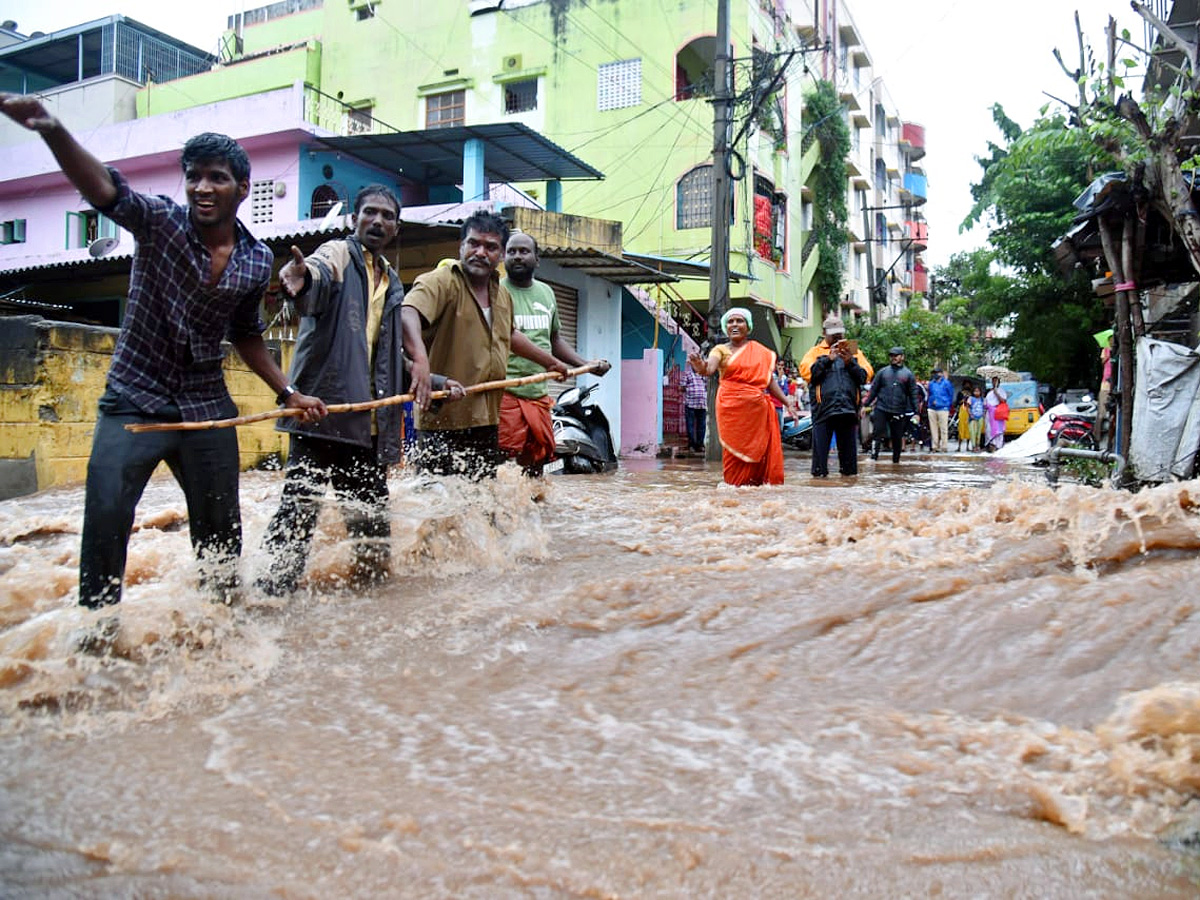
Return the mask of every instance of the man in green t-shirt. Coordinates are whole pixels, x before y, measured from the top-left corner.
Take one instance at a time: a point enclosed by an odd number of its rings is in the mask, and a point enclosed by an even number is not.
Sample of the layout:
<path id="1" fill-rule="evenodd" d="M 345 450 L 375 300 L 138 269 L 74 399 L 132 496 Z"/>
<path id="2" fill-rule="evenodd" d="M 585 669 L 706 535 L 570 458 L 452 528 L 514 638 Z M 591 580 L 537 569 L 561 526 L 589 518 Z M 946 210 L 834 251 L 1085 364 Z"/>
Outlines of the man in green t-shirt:
<path id="1" fill-rule="evenodd" d="M 506 276 L 501 282 L 512 297 L 514 326 L 540 348 L 573 367 L 588 364 L 561 335 L 559 317 L 553 292 L 549 286 L 532 278 L 539 263 L 536 240 L 528 234 L 517 232 L 512 234 L 506 245 L 505 264 Z M 550 415 L 552 404 L 545 381 L 506 389 L 502 397 L 499 430 L 499 444 L 501 451 L 521 464 L 526 474 L 532 477 L 539 477 L 545 464 L 554 459 L 554 438 Z M 519 356 L 509 355 L 506 378 L 513 379 L 541 372 L 543 368 Z M 597 376 L 605 374 L 610 368 L 609 362 L 600 360 L 596 372 Z"/>

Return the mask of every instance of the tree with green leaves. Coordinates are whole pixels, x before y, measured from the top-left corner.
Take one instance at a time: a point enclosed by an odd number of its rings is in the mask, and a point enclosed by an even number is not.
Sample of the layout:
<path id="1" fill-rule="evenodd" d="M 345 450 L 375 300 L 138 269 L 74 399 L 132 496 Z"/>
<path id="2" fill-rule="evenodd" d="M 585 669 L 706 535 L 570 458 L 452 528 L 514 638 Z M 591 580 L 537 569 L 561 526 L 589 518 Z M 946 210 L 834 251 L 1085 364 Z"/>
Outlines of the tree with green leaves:
<path id="1" fill-rule="evenodd" d="M 858 341 L 860 349 L 877 370 L 888 363 L 888 351 L 892 346 L 899 345 L 905 347 L 906 363 L 919 377 L 927 377 L 934 365 L 940 365 L 952 373 L 961 362 L 969 345 L 970 329 L 966 326 L 948 321 L 944 315 L 927 310 L 917 304 L 906 308 L 899 316 L 886 319 L 876 324 L 854 321 L 847 328 L 847 338 Z"/>
<path id="2" fill-rule="evenodd" d="M 1059 387 L 1092 387 L 1098 382 L 1098 349 L 1091 335 L 1105 327 L 1109 315 L 1092 290 L 1087 273 L 1079 270 L 1065 280 L 1057 269 L 1052 252 L 1053 242 L 1071 227 L 1076 210 L 1073 204 L 1097 172 L 1113 162 L 1103 150 L 1070 125 L 1062 113 L 1044 114 L 1028 129 L 1022 129 L 996 104 L 992 115 L 1006 142 L 1003 146 L 989 142 L 989 156 L 976 158 L 984 172 L 980 181 L 971 187 L 975 203 L 962 227 L 988 223 L 991 251 L 961 260 L 951 272 L 939 272 L 935 277 L 957 283 L 977 319 L 989 322 L 990 361 L 1033 373 L 1036 378 Z"/>
<path id="3" fill-rule="evenodd" d="M 1143 280 L 1148 214 L 1153 210 L 1171 230 L 1195 272 L 1200 275 L 1200 211 L 1194 201 L 1190 178 L 1200 162 L 1185 139 L 1200 118 L 1200 53 L 1193 26 L 1190 35 L 1177 31 L 1157 16 L 1147 3 L 1131 2 L 1132 9 L 1157 32 L 1156 46 L 1146 69 L 1141 102 L 1128 92 L 1124 74 L 1138 71 L 1147 51 L 1133 42 L 1127 29 L 1119 33 L 1111 16 L 1106 31 L 1106 54 L 1099 60 L 1083 36 L 1077 12 L 1075 19 L 1080 59 L 1074 68 L 1069 67 L 1056 49 L 1055 56 L 1077 89 L 1077 104 L 1066 103 L 1076 133 L 1115 160 L 1127 179 L 1124 201 L 1095 216 L 1106 262 L 1117 288 L 1113 325 L 1117 342 L 1118 379 L 1126 386 L 1134 384 L 1134 342 L 1146 332 L 1139 293 Z M 1128 449 L 1132 426 L 1133 392 L 1122 390 L 1119 447 Z"/>
<path id="4" fill-rule="evenodd" d="M 814 217 L 812 232 L 820 256 L 812 287 L 821 304 L 823 315 L 837 311 L 843 288 L 842 252 L 847 241 L 847 172 L 846 163 L 851 147 L 849 131 L 844 118 L 842 105 L 834 85 L 827 81 L 818 81 L 804 96 L 804 120 L 809 123 L 808 128 L 821 146 L 821 158 L 815 168 L 812 181 Z"/>

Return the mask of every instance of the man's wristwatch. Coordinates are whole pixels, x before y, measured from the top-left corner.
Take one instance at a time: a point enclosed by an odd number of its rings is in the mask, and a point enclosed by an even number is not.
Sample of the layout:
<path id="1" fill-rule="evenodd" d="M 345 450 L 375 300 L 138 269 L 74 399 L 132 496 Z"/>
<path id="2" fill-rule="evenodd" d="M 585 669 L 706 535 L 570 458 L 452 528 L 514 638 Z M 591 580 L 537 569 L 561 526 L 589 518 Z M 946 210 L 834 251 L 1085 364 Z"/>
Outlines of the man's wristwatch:
<path id="1" fill-rule="evenodd" d="M 276 399 L 277 404 L 281 406 L 285 404 L 288 398 L 292 395 L 298 393 L 297 387 L 289 383 L 282 390 L 277 396 Z"/>

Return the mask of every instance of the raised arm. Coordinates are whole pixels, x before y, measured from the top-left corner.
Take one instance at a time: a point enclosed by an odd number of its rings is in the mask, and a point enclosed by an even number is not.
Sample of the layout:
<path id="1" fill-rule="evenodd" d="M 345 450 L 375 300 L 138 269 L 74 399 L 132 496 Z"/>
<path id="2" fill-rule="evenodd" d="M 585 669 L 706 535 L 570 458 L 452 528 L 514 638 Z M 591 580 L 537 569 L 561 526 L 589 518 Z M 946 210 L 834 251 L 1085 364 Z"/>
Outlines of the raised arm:
<path id="1" fill-rule="evenodd" d="M 688 357 L 688 361 L 694 371 L 701 375 L 706 377 L 710 376 L 718 371 L 720 361 L 719 354 L 714 350 L 707 358 L 701 357 L 697 352 L 689 353 Z"/>
<path id="2" fill-rule="evenodd" d="M 106 166 L 82 146 L 66 129 L 59 120 L 48 112 L 40 100 L 35 97 L 0 92 L 0 111 L 16 123 L 40 135 L 55 157 L 62 171 L 89 204 L 102 209 L 111 205 L 117 198 L 117 189 Z"/>

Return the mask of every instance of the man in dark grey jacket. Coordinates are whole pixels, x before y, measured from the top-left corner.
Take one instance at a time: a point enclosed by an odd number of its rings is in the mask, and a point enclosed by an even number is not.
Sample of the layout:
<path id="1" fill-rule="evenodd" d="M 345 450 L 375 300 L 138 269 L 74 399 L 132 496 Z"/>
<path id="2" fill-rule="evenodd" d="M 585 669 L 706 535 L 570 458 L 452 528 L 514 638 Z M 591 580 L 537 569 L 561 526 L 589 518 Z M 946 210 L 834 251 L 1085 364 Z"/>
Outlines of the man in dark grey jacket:
<path id="1" fill-rule="evenodd" d="M 828 458 L 832 442 L 836 437 L 840 475 L 852 476 L 857 474 L 857 433 L 859 404 L 862 388 L 872 375 L 870 364 L 855 345 L 845 340 L 845 327 L 840 317 L 831 314 L 823 323 L 823 339 L 806 354 L 800 365 L 800 375 L 809 383 L 810 403 L 812 410 L 812 453 L 811 472 L 814 477 L 826 477 L 828 473 Z"/>
<path id="2" fill-rule="evenodd" d="M 904 348 L 895 345 L 889 352 L 889 364 L 876 373 L 864 405 L 873 408 L 872 419 L 874 435 L 872 458 L 878 459 L 880 447 L 885 433 L 890 436 L 893 463 L 899 463 L 902 450 L 906 422 L 909 417 L 916 414 L 920 401 L 915 375 L 904 364 Z"/>
<path id="3" fill-rule="evenodd" d="M 292 391 L 317 392 L 328 403 L 355 403 L 403 394 L 405 379 L 401 321 L 402 283 L 382 253 L 396 239 L 401 204 L 389 188 L 376 184 L 362 189 L 354 200 L 353 236 L 324 243 L 308 259 L 293 245 L 292 258 L 279 272 L 281 287 L 293 299 L 302 318 L 288 385 L 277 399 L 282 403 Z M 281 503 L 263 538 L 272 562 L 258 583 L 267 594 L 279 595 L 293 591 L 303 571 L 325 488 L 332 483 L 356 552 L 352 579 L 364 583 L 386 575 L 389 558 L 390 524 L 387 513 L 387 466 L 401 459 L 402 411 L 397 404 L 368 411 L 334 414 L 314 424 L 285 418 L 277 427 L 291 433 L 286 479 Z M 462 386 L 436 377 L 435 388 L 447 388 L 462 397 Z"/>

